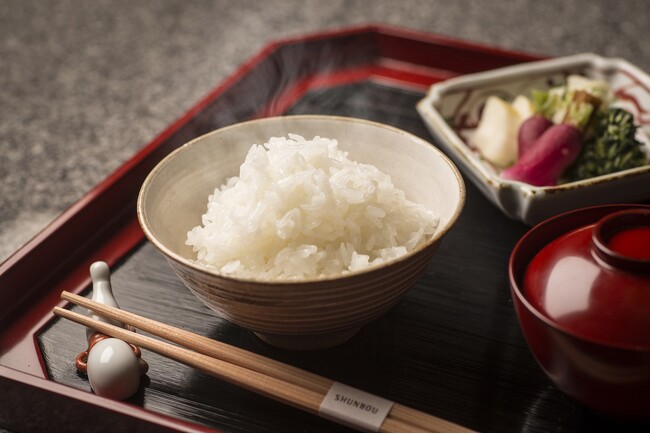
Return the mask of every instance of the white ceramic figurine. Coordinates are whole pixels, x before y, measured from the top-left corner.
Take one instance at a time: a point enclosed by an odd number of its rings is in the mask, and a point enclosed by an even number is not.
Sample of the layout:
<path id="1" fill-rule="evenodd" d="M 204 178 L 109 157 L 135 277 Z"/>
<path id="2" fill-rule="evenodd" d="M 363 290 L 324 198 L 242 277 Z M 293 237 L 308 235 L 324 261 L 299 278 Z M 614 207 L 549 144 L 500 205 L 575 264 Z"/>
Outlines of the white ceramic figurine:
<path id="1" fill-rule="evenodd" d="M 118 339 L 109 337 L 87 327 L 86 334 L 89 346 L 87 350 L 78 355 L 75 366 L 81 371 L 87 373 L 90 384 L 94 392 L 98 395 L 114 399 L 122 400 L 130 397 L 138 390 L 140 383 L 140 377 L 146 373 L 148 366 L 145 361 L 141 359 L 139 348 Z M 99 261 L 91 264 L 90 271 L 93 284 L 92 300 L 118 308 L 120 308 L 113 295 L 110 280 L 110 271 L 108 265 L 104 262 Z M 126 327 L 123 323 L 104 318 L 89 311 L 89 313 L 94 319 L 121 327 Z"/>

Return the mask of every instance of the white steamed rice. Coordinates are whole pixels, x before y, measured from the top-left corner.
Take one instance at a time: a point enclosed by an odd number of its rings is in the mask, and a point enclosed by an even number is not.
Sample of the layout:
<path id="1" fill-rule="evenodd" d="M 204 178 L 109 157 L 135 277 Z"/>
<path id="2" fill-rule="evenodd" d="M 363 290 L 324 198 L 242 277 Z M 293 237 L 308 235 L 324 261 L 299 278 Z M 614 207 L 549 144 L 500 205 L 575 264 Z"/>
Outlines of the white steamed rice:
<path id="1" fill-rule="evenodd" d="M 390 177 L 371 165 L 354 162 L 347 158 L 347 153 L 338 149 L 336 140 L 318 137 L 308 140 L 290 133 L 287 137 L 274 137 L 263 145 L 252 145 L 240 170 L 239 176 L 230 178 L 208 198 L 207 212 L 202 216 L 202 224 L 188 232 L 186 242 L 197 254 L 197 261 L 224 274 L 236 277 L 269 280 L 280 279 L 295 280 L 339 275 L 373 266 L 403 255 L 419 246 L 434 234 L 439 220 L 433 212 L 405 199 L 404 192 L 393 186 Z"/>

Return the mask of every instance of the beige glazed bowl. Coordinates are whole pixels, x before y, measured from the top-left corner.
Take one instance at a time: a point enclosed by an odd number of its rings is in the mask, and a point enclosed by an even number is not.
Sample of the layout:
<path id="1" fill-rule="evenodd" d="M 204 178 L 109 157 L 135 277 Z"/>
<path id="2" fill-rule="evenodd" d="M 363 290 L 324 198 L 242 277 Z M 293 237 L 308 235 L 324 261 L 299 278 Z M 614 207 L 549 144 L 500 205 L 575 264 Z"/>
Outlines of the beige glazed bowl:
<path id="1" fill-rule="evenodd" d="M 407 132 L 381 124 L 353 118 L 322 116 L 288 116 L 255 120 L 226 127 L 197 138 L 171 153 L 154 168 L 142 185 L 137 204 L 138 218 L 146 236 L 164 255 L 176 273 L 193 293 L 220 316 L 253 332 L 270 345 L 291 349 L 315 349 L 335 346 L 349 339 L 364 325 L 382 314 L 395 304 L 418 279 L 427 267 L 440 241 L 456 222 L 464 205 L 465 189 L 461 175 L 451 161 L 431 144 Z M 233 278 L 219 273 L 193 261 L 196 254 L 185 243 L 187 232 L 201 223 L 201 217 L 206 211 L 208 196 L 228 178 L 237 175 L 251 145 L 266 143 L 270 137 L 286 136 L 290 133 L 300 134 L 307 139 L 319 136 L 338 140 L 339 148 L 349 152 L 349 159 L 374 165 L 391 177 L 394 184 L 405 192 L 407 199 L 421 204 L 436 212 L 440 219 L 437 231 L 425 245 L 396 260 L 358 272 L 336 277 L 299 281 L 269 281 Z"/>

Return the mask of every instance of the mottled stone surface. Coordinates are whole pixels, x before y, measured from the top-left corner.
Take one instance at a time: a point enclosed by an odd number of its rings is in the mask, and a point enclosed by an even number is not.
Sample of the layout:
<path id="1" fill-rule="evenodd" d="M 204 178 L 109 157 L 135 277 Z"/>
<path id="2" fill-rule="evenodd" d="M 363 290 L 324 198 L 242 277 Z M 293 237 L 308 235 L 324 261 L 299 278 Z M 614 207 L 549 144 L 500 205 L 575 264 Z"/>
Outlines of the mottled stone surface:
<path id="1" fill-rule="evenodd" d="M 4 260 L 43 227 L 124 162 L 272 39 L 367 22 L 393 24 L 511 49 L 558 56 L 587 51 L 623 57 L 650 71 L 650 46 L 645 35 L 650 27 L 650 4 L 644 1 L 480 0 L 431 1 L 401 0 L 360 0 L 170 1 L 3 0 L 0 6 L 0 223 L 0 261 Z"/>

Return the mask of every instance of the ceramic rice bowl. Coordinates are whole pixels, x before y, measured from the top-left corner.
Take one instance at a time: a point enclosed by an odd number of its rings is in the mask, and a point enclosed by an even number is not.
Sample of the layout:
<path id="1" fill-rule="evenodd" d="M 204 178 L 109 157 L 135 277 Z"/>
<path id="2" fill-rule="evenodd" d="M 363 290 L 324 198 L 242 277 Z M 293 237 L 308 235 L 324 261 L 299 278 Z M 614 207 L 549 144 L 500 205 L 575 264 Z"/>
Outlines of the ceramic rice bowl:
<path id="1" fill-rule="evenodd" d="M 195 139 L 171 153 L 154 168 L 142 185 L 137 204 L 138 218 L 146 236 L 162 253 L 187 287 L 204 303 L 222 317 L 253 332 L 266 342 L 279 347 L 304 350 L 331 347 L 346 341 L 364 325 L 383 314 L 393 306 L 419 278 L 427 267 L 444 235 L 451 229 L 461 212 L 465 198 L 465 188 L 462 178 L 453 163 L 431 144 L 407 132 L 381 124 L 358 119 L 326 116 L 289 116 L 255 120 L 225 127 Z M 394 184 L 405 192 L 406 198 L 435 211 L 439 218 L 438 228 L 433 236 L 423 245 L 402 257 L 368 269 L 339 276 L 297 281 L 268 281 L 227 276 L 194 261 L 196 257 L 191 247 L 185 244 L 187 231 L 201 224 L 201 216 L 205 213 L 208 196 L 228 178 L 237 175 L 250 146 L 267 142 L 270 137 L 287 136 L 291 132 L 309 139 L 317 135 L 338 140 L 339 148 L 349 152 L 349 159 L 374 165 L 391 177 Z"/>

